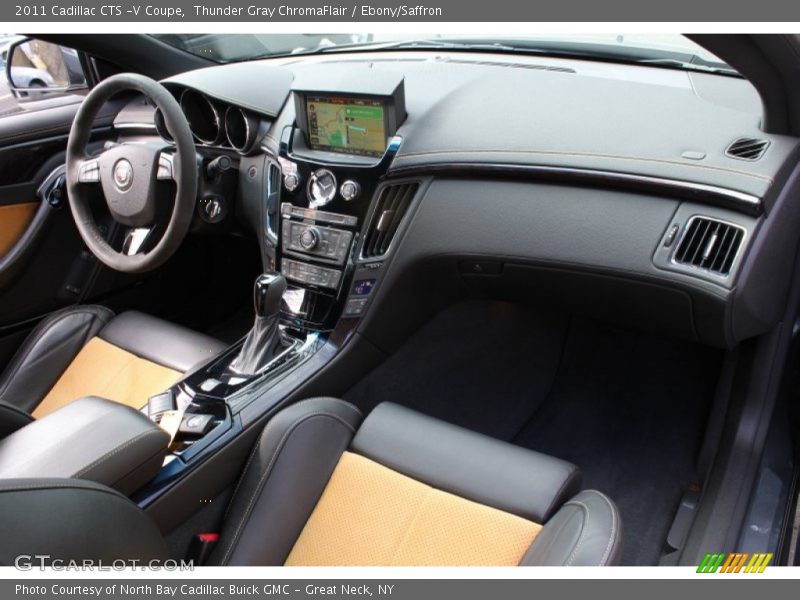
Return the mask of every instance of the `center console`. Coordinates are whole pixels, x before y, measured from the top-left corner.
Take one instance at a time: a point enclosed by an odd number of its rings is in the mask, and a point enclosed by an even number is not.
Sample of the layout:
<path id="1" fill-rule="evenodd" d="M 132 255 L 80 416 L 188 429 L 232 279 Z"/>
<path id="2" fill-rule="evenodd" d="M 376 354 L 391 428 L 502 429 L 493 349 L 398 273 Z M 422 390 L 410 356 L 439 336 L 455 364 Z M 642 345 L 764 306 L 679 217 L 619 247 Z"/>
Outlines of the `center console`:
<path id="1" fill-rule="evenodd" d="M 280 161 L 283 172 L 284 192 L 281 198 L 281 234 L 278 267 L 290 284 L 286 297 L 286 316 L 293 325 L 303 330 L 329 331 L 341 315 L 359 316 L 361 306 L 351 292 L 355 284 L 353 276 L 364 223 L 368 217 L 372 198 L 400 144 L 400 137 L 391 138 L 384 156 L 373 164 L 364 165 L 331 163 L 319 157 L 310 157 L 295 149 L 302 144 L 302 133 L 295 127 L 286 128 L 281 144 Z M 358 288 L 362 295 L 372 290 L 370 283 L 358 282 Z M 324 190 L 335 190 L 329 197 L 320 197 Z"/>
<path id="2" fill-rule="evenodd" d="M 248 336 L 153 400 L 145 410 L 153 421 L 166 423 L 178 413 L 169 461 L 152 483 L 135 498 L 144 508 L 158 500 L 185 473 L 230 445 L 246 430 L 252 430 L 333 359 L 367 309 L 398 230 L 421 186 L 417 180 L 386 181 L 387 172 L 403 140 L 395 133 L 406 117 L 402 77 L 371 72 L 363 89 L 344 89 L 335 81 L 314 80 L 309 87 L 298 81 L 293 89 L 296 121 L 282 129 L 278 154 L 267 159 L 262 207 L 264 264 L 269 271 L 260 277 L 254 288 L 256 320 Z"/>
<path id="3" fill-rule="evenodd" d="M 406 115 L 402 78 L 386 74 L 380 75 L 370 74 L 369 83 L 357 91 L 340 86 L 337 81 L 314 80 L 309 88 L 298 82 L 294 89 L 296 124 L 286 127 L 282 132 L 278 159 L 282 175 L 280 244 L 277 259 L 278 268 L 291 284 L 287 299 L 287 317 L 293 325 L 304 330 L 329 331 L 341 316 L 359 317 L 375 281 L 368 275 L 363 279 L 354 279 L 359 250 L 363 245 L 366 221 L 371 217 L 372 202 L 402 141 L 396 132 Z M 382 231 L 389 222 L 377 224 Z"/>

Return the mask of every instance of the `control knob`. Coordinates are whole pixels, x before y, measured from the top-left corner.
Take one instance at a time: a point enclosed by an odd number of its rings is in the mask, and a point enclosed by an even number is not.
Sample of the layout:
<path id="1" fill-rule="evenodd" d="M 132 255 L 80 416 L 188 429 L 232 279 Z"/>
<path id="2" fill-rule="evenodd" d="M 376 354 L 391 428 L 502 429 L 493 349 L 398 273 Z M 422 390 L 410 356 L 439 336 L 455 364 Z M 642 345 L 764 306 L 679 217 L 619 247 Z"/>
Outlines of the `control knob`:
<path id="1" fill-rule="evenodd" d="M 299 238 L 299 242 L 302 248 L 307 251 L 311 251 L 317 247 L 321 238 L 319 230 L 310 226 L 302 232 Z"/>
<path id="2" fill-rule="evenodd" d="M 334 200 L 337 190 L 337 181 L 335 175 L 328 169 L 321 168 L 313 172 L 309 178 L 308 187 L 309 207 L 313 209 L 319 208 L 326 205 Z"/>
<path id="3" fill-rule="evenodd" d="M 351 201 L 356 199 L 360 194 L 361 189 L 359 184 L 353 180 L 347 180 L 342 183 L 340 190 L 341 197 L 346 201 Z"/>
<path id="4" fill-rule="evenodd" d="M 217 199 L 212 199 L 207 203 L 205 207 L 206 213 L 210 220 L 214 221 L 218 219 L 222 212 L 221 204 Z"/>
<path id="5" fill-rule="evenodd" d="M 294 192 L 300 185 L 300 179 L 299 175 L 295 172 L 290 172 L 284 176 L 284 185 L 289 192 Z"/>
<path id="6" fill-rule="evenodd" d="M 212 224 L 220 222 L 226 217 L 227 209 L 224 199 L 221 197 L 212 195 L 202 199 L 199 204 L 199 210 L 201 218 L 205 221 Z"/>

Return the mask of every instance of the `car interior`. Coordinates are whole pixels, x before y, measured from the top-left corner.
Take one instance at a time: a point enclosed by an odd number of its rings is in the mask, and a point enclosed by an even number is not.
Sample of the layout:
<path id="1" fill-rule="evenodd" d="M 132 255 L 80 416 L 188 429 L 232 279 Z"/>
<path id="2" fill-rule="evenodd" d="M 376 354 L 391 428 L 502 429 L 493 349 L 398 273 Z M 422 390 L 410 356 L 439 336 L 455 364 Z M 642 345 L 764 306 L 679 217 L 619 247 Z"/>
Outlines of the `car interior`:
<path id="1" fill-rule="evenodd" d="M 371 566 L 696 566 L 707 552 L 771 552 L 774 564 L 797 565 L 797 433 L 800 192 L 800 37 L 789 35 L 700 35 L 681 37 L 682 51 L 583 40 L 375 39 L 355 36 L 51 35 L 17 36 L 3 52 L 12 109 L 0 112 L 0 523 L 0 565 L 23 553 L 78 560 L 188 559 L 202 565 Z M 35 70 L 47 71 L 52 84 L 30 91 Z"/>

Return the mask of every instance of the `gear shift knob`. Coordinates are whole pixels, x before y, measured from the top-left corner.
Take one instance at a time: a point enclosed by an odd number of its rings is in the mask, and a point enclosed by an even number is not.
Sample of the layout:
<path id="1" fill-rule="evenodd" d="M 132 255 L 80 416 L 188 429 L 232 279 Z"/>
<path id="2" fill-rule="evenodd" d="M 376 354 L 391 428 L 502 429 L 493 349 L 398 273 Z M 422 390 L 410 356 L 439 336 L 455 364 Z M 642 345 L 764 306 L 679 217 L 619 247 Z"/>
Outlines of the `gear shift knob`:
<path id="1" fill-rule="evenodd" d="M 277 315 L 281 308 L 282 297 L 287 287 L 286 278 L 279 273 L 273 272 L 261 274 L 256 280 L 254 286 L 254 301 L 255 313 L 257 317 L 271 317 Z"/>
<path id="2" fill-rule="evenodd" d="M 275 355 L 276 348 L 280 347 L 279 316 L 283 295 L 287 287 L 286 279 L 280 273 L 270 272 L 260 275 L 255 281 L 254 290 L 255 324 L 245 339 L 239 353 L 229 366 L 229 370 L 235 373 L 251 375 L 261 372 Z"/>

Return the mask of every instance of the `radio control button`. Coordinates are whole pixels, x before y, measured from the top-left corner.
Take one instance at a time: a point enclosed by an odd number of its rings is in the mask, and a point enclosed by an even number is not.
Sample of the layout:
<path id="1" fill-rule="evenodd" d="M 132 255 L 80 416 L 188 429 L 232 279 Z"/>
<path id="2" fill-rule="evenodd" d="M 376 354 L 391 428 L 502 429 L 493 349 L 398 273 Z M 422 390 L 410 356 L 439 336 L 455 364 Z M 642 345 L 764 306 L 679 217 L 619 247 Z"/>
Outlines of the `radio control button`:
<path id="1" fill-rule="evenodd" d="M 341 279 L 341 272 L 334 269 L 330 269 L 293 260 L 284 258 L 282 262 L 281 271 L 287 278 L 301 283 L 309 284 L 329 288 L 337 288 Z"/>
<path id="2" fill-rule="evenodd" d="M 328 227 L 316 226 L 312 224 L 294 222 L 284 218 L 282 225 L 282 246 L 285 251 L 307 253 L 343 264 L 345 261 L 352 242 L 353 236 L 352 232 Z"/>

